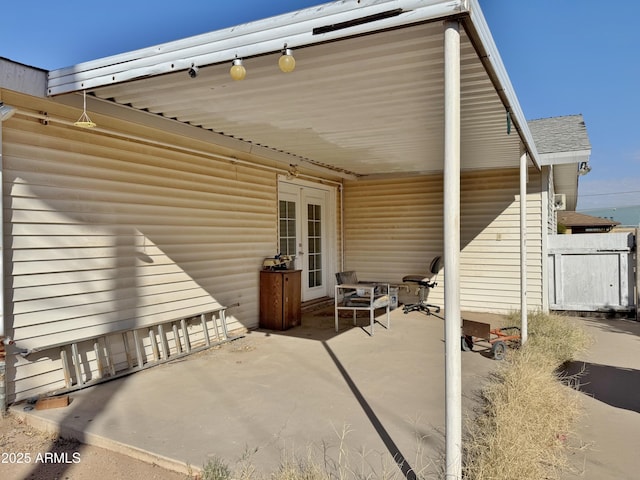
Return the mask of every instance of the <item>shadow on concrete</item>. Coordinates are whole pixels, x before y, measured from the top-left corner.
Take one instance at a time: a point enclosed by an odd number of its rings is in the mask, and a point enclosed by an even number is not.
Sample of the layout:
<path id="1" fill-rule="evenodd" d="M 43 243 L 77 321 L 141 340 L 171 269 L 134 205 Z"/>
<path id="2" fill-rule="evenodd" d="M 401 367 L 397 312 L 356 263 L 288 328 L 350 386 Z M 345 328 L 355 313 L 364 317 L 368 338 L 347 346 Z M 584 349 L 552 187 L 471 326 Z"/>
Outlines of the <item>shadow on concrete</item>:
<path id="1" fill-rule="evenodd" d="M 279 335 L 310 339 L 320 341 L 334 364 L 377 433 L 406 480 L 417 480 L 417 475 L 400 450 L 360 390 L 328 343 L 330 339 L 354 328 L 362 329 L 365 334 L 370 335 L 369 328 L 369 312 L 356 312 L 356 325 L 353 325 L 353 315 L 351 311 L 339 311 L 340 322 L 338 332 L 335 331 L 335 318 L 334 305 L 329 305 L 304 314 L 300 325 L 284 331 L 278 331 L 262 330 L 268 335 Z M 386 329 L 385 323 L 379 321 L 380 315 L 375 318 L 376 329 Z"/>
<path id="2" fill-rule="evenodd" d="M 365 311 L 360 311 L 356 312 L 356 326 L 353 325 L 353 315 L 351 311 L 339 311 L 339 327 L 337 333 L 335 329 L 335 316 L 333 302 L 332 304 L 309 312 L 303 313 L 300 325 L 294 327 L 286 330 L 269 330 L 261 328 L 257 330 L 263 332 L 269 335 L 279 335 L 313 340 L 325 342 L 346 332 L 354 328 L 359 328 L 366 334 L 370 336 L 369 313 Z M 374 331 L 386 329 L 384 317 L 384 309 L 378 309 L 376 312 Z"/>
<path id="3" fill-rule="evenodd" d="M 602 331 L 603 332 L 628 334 L 635 335 L 640 337 L 640 322 L 633 320 L 635 319 L 621 318 L 614 319 L 612 318 L 606 318 L 580 315 L 582 321 L 590 326 Z"/>
<path id="4" fill-rule="evenodd" d="M 581 392 L 611 406 L 640 413 L 640 370 L 578 361 L 572 361 L 564 364 L 561 372 L 566 383 L 571 385 Z"/>
<path id="5" fill-rule="evenodd" d="M 417 480 L 418 477 L 389 434 L 347 371 L 326 341 L 322 342 L 325 349 L 332 360 L 358 402 L 388 450 L 406 480 Z"/>

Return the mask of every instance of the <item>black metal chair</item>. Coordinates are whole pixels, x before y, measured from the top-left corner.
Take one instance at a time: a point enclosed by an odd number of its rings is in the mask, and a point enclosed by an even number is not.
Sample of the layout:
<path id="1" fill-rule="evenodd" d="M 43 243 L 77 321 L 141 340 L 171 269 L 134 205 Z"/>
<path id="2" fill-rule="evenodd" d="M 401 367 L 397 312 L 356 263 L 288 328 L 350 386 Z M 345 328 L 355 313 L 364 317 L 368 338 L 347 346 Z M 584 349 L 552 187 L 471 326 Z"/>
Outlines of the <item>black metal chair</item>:
<path id="1" fill-rule="evenodd" d="M 404 283 L 416 283 L 419 287 L 419 303 L 405 305 L 403 309 L 404 313 L 406 314 L 412 311 L 420 311 L 429 315 L 432 309 L 437 313 L 441 312 L 439 306 L 427 303 L 427 291 L 433 288 L 437 285 L 436 280 L 439 272 L 442 266 L 442 256 L 435 256 L 431 262 L 429 270 L 431 274 L 427 276 L 421 275 L 408 275 L 402 278 Z"/>

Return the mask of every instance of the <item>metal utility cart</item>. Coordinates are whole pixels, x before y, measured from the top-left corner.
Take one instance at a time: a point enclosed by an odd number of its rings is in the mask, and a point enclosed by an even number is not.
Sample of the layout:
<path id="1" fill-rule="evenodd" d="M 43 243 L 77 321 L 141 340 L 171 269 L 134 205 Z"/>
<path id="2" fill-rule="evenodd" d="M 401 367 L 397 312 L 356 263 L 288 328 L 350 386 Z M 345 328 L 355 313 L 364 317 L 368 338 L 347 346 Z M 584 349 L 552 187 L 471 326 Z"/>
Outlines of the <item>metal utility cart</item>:
<path id="1" fill-rule="evenodd" d="M 515 347 L 519 346 L 521 340 L 519 327 L 507 327 L 491 329 L 490 324 L 468 320 L 463 320 L 461 343 L 462 351 L 471 351 L 476 343 L 480 342 L 486 346 L 491 351 L 492 355 L 495 360 L 502 360 L 505 356 L 507 346 Z"/>

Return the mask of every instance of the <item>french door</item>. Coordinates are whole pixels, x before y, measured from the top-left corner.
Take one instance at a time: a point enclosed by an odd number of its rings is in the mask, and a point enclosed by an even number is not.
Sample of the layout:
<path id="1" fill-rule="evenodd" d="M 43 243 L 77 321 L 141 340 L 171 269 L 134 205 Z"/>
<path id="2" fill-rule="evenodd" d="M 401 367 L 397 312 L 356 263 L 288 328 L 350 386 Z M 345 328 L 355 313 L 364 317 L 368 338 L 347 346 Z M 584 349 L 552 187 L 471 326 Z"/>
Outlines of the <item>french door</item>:
<path id="1" fill-rule="evenodd" d="M 306 185 L 281 181 L 279 185 L 279 245 L 280 253 L 293 256 L 295 260 L 295 268 L 302 271 L 302 301 L 328 296 L 328 269 L 330 253 L 328 249 L 328 220 L 330 216 L 327 207 L 329 203 L 329 192 L 321 188 L 316 188 Z"/>

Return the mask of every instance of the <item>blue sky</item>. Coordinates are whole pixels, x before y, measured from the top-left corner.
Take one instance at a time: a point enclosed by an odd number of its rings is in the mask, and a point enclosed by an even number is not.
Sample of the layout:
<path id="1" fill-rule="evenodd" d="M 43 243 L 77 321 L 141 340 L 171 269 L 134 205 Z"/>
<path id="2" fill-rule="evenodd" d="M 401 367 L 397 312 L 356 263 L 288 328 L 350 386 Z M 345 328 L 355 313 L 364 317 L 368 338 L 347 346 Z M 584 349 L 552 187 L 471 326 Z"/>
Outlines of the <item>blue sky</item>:
<path id="1" fill-rule="evenodd" d="M 580 179 L 579 209 L 640 204 L 640 80 L 640 59 L 633 24 L 625 19 L 640 18 L 640 1 L 606 4 L 599 0 L 480 0 L 481 6 L 527 119 L 582 113 L 584 117 L 592 146 L 592 171 Z M 69 0 L 54 3 L 37 0 L 6 0 L 2 6 L 3 20 L 0 30 L 0 56 L 43 69 L 54 69 L 227 27 L 323 3 L 319 0 L 182 0 L 112 0 L 100 3 Z"/>

